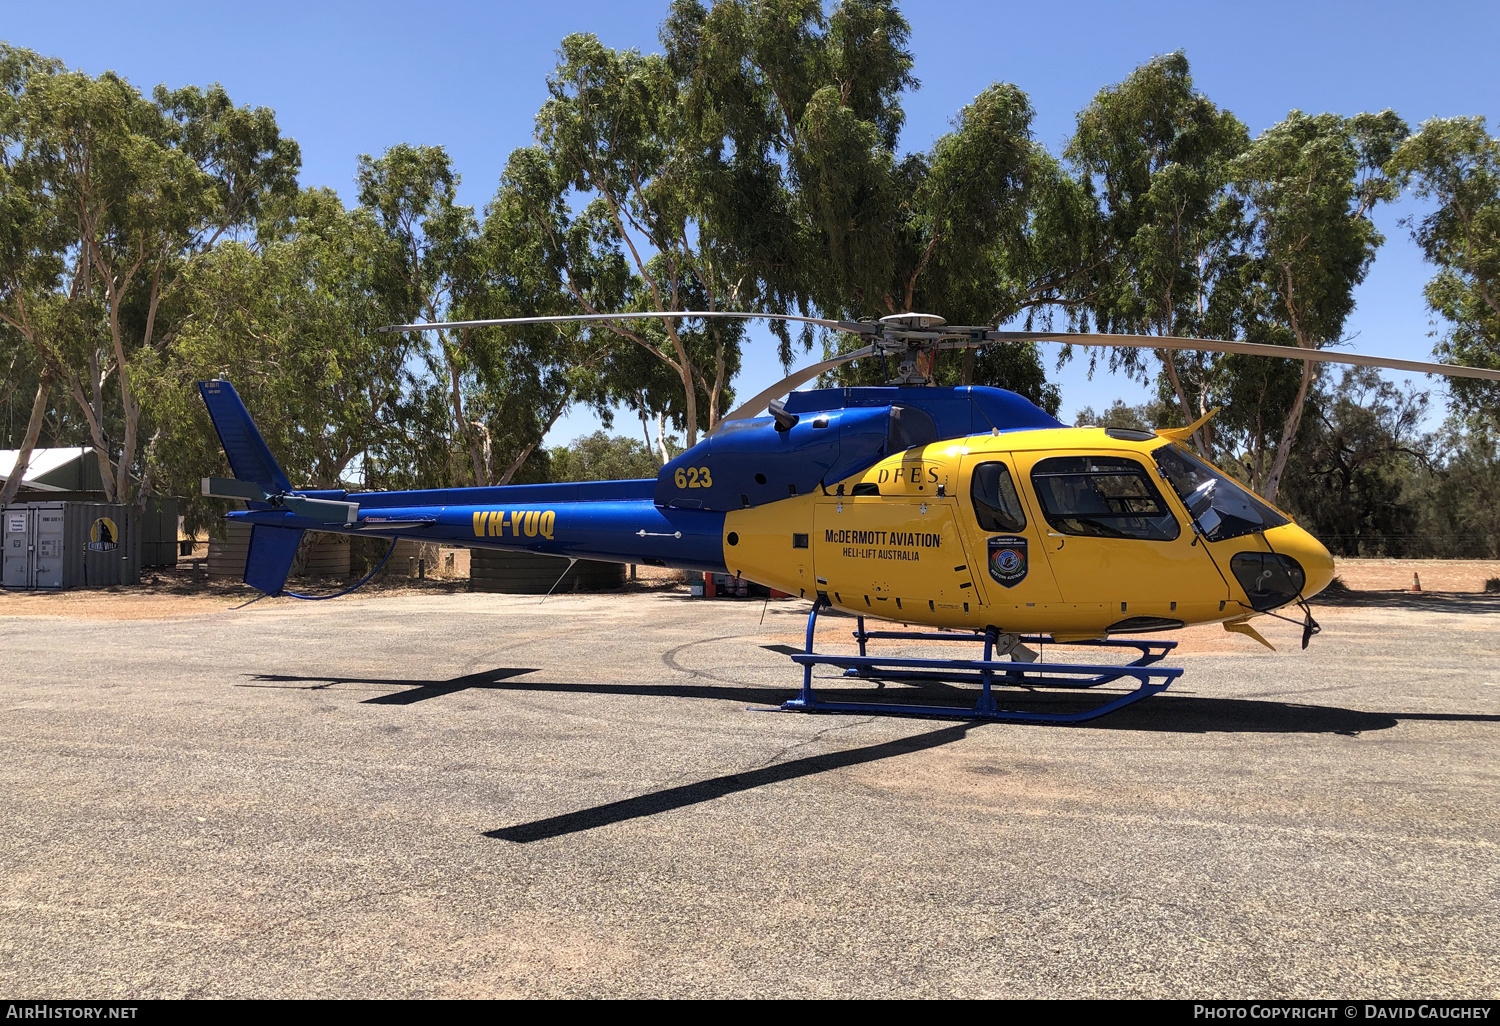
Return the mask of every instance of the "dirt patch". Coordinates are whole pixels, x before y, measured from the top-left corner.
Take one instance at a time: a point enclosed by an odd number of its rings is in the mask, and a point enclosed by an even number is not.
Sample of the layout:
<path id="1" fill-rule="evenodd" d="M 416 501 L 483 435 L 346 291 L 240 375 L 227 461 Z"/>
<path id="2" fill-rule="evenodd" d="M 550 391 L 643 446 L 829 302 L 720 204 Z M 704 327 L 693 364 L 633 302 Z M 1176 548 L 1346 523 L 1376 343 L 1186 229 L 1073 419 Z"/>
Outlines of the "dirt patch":
<path id="1" fill-rule="evenodd" d="M 224 611 L 251 598 L 256 593 L 242 587 L 229 595 L 228 589 L 206 588 L 200 593 L 178 594 L 144 585 L 126 588 L 85 589 L 62 592 L 0 592 L 0 617 L 60 617 L 97 620 L 163 620 L 210 615 Z"/>
<path id="2" fill-rule="evenodd" d="M 1414 575 L 1419 578 L 1423 591 L 1459 592 L 1483 592 L 1486 580 L 1500 577 L 1500 560 L 1383 559 L 1339 558 L 1335 560 L 1337 577 L 1348 588 L 1355 591 L 1408 591 L 1412 589 Z"/>
<path id="3" fill-rule="evenodd" d="M 178 570 L 148 571 L 139 585 L 57 592 L 31 591 L 0 591 L 0 617 L 59 617 L 99 620 L 164 620 L 213 615 L 254 601 L 259 606 L 292 605 L 302 600 L 285 597 L 267 598 L 242 583 L 219 581 L 194 581 L 186 563 Z M 354 602 L 393 596 L 467 594 L 470 588 L 467 576 L 469 549 L 454 550 L 461 563 L 452 573 L 437 572 L 421 579 L 401 573 L 384 573 L 351 594 L 330 601 Z M 628 580 L 623 589 L 603 595 L 622 595 L 686 591 L 683 571 L 639 565 L 634 580 Z M 346 588 L 354 581 L 328 578 L 291 578 L 288 588 L 308 595 L 328 595 Z"/>
<path id="4" fill-rule="evenodd" d="M 181 571 L 149 572 L 140 586 L 60 592 L 0 592 L 0 617 L 56 616 L 108 620 L 162 620 L 215 614 L 257 599 L 259 593 L 239 583 L 193 582 L 185 564 Z M 1410 591 L 1413 573 L 1419 577 L 1424 593 L 1434 600 L 1483 593 L 1486 579 L 1500 577 L 1500 560 L 1337 559 L 1337 577 L 1350 590 L 1314 599 L 1314 606 L 1387 605 L 1423 600 Z M 454 570 L 446 574 L 443 567 L 423 581 L 403 574 L 383 574 L 356 592 L 334 601 L 361 601 L 373 597 L 467 593 L 468 549 L 457 549 Z M 1182 654 L 1260 649 L 1256 642 L 1213 625 L 1186 629 L 1174 634 Z M 642 565 L 616 596 L 686 591 L 683 571 Z M 1300 643 L 1299 627 L 1258 616 L 1254 624 L 1278 648 Z M 312 595 L 333 593 L 353 582 L 315 579 L 293 579 L 292 588 Z M 259 598 L 259 603 L 288 605 L 297 600 Z"/>

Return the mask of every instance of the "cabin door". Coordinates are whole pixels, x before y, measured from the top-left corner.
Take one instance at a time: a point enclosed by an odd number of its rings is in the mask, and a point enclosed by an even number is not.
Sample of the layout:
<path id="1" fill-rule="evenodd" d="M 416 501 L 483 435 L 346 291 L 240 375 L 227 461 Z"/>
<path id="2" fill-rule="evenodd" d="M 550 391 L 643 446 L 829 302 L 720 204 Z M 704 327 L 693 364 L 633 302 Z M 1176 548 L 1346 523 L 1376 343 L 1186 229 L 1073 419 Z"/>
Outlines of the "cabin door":
<path id="1" fill-rule="evenodd" d="M 1044 527 L 1019 484 L 1013 454 L 984 453 L 964 456 L 956 492 L 966 545 L 994 624 L 1004 630 L 1032 630 L 1043 621 L 1048 609 L 1061 601 L 1045 552 Z"/>
<path id="2" fill-rule="evenodd" d="M 1081 613 L 1092 608 L 1100 622 L 1136 621 L 1146 630 L 1150 620 L 1211 620 L 1229 597 L 1228 586 L 1186 520 L 1164 495 L 1157 471 L 1128 453 L 1061 454 L 1043 452 L 1019 454 L 1017 469 L 1023 471 L 1037 512 L 1043 547 L 1063 602 Z"/>

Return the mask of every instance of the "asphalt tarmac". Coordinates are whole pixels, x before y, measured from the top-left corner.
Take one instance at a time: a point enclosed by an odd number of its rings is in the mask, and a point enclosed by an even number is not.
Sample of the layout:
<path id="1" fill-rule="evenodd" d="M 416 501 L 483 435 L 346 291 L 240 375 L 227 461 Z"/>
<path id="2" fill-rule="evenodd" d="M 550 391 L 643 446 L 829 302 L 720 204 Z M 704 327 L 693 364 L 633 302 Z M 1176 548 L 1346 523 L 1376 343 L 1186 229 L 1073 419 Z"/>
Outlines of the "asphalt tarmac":
<path id="1" fill-rule="evenodd" d="M 1293 625 L 1268 626 L 1277 654 L 1217 631 L 1178 660 L 1188 673 L 1171 691 L 1087 727 L 1064 728 L 746 711 L 790 697 L 799 675 L 779 647 L 800 645 L 806 604 L 691 600 L 661 593 L 620 597 L 417 596 L 280 604 L 160 621 L 0 616 L 0 995 L 21 997 L 858 996 L 1497 998 L 1500 982 L 1500 599 L 1476 595 L 1320 609 L 1326 631 L 1303 653 Z M 824 621 L 827 646 L 843 645 L 849 621 Z"/>

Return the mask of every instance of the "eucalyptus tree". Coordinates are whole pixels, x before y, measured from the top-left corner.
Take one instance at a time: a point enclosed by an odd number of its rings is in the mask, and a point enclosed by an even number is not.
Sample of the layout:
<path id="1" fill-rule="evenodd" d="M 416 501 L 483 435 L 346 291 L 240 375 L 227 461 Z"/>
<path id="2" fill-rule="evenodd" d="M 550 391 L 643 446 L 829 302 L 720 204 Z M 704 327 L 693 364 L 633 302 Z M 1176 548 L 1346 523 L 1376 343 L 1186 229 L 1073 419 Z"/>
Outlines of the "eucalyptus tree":
<path id="1" fill-rule="evenodd" d="M 156 89 L 150 100 L 112 71 L 93 78 L 81 72 L 52 71 L 31 75 L 15 100 L 13 119 L 36 191 L 53 205 L 68 228 L 69 263 L 58 286 L 75 303 L 57 332 L 32 338 L 43 360 L 62 377 L 87 425 L 108 497 L 127 502 L 150 488 L 139 476 L 142 400 L 134 380 L 134 366 L 159 359 L 174 331 L 176 293 L 184 269 L 256 219 L 267 196 L 292 193 L 300 157 L 296 143 L 281 136 L 269 109 L 235 107 L 222 88 Z M 106 400 L 106 386 L 112 380 L 113 400 Z"/>
<path id="2" fill-rule="evenodd" d="M 460 178 L 442 146 L 415 146 L 405 143 L 390 147 L 378 158 L 361 154 L 356 177 L 360 206 L 375 220 L 387 242 L 377 266 L 376 287 L 385 301 L 388 316 L 396 323 L 447 320 L 456 294 L 466 288 L 473 271 L 472 247 L 479 228 L 472 209 L 455 201 Z M 439 461 L 440 474 L 431 484 L 446 483 L 450 476 L 467 476 L 448 469 L 449 460 L 465 449 L 473 484 L 487 483 L 483 433 L 466 409 L 466 378 L 473 368 L 466 330 L 445 329 L 413 334 L 407 344 L 420 354 L 448 409 L 447 435 L 454 450 Z M 414 417 L 432 406 L 431 397 L 411 397 Z M 414 374 L 407 383 L 415 392 L 435 386 L 430 381 Z"/>
<path id="3" fill-rule="evenodd" d="M 1370 217 L 1373 207 L 1396 197 L 1397 183 L 1382 170 L 1407 132 L 1407 126 L 1392 111 L 1343 117 L 1331 114 L 1310 116 L 1296 110 L 1260 135 L 1230 167 L 1235 190 L 1246 201 L 1254 225 L 1249 258 L 1240 275 L 1247 291 L 1243 301 L 1247 336 L 1264 331 L 1272 342 L 1280 335 L 1299 348 L 1319 349 L 1338 342 L 1354 303 L 1354 288 L 1363 280 L 1383 239 Z M 1299 370 L 1296 391 L 1280 413 L 1280 430 L 1270 421 L 1245 460 L 1255 488 L 1274 502 L 1295 443 L 1307 395 L 1316 375 L 1316 365 L 1306 360 Z M 1267 469 L 1266 455 L 1274 440 L 1274 454 Z"/>
<path id="4" fill-rule="evenodd" d="M 1088 301 L 1092 276 L 1104 254 L 1097 217 L 1085 191 L 1031 136 L 1032 107 L 1022 90 L 1004 83 L 990 86 L 960 112 L 951 131 L 940 138 L 929 152 L 908 155 L 894 166 L 881 251 L 890 275 L 876 303 L 858 287 L 847 294 L 842 311 L 865 317 L 915 309 L 940 313 L 955 323 L 1002 324 L 1020 315 L 1069 311 Z M 1047 384 L 1036 345 L 1007 345 L 967 351 L 956 360 L 935 366 L 934 379 L 945 384 L 985 383 L 1011 388 L 1055 413 L 1060 397 L 1055 386 Z M 849 372 L 857 380 L 875 380 L 880 370 L 872 365 Z"/>
<path id="5" fill-rule="evenodd" d="M 630 310 L 681 310 L 690 292 L 698 290 L 708 310 L 744 309 L 746 276 L 715 224 L 710 224 L 694 187 L 700 143 L 682 114 L 677 78 L 665 56 L 611 50 L 593 36 L 574 34 L 562 40 L 559 65 L 548 79 L 549 97 L 536 117 L 537 147 L 514 153 L 501 188 L 514 188 L 528 210 L 525 228 L 547 256 L 550 276 L 583 313 L 608 312 L 597 300 L 630 301 Z M 678 318 L 663 317 L 659 332 L 643 329 L 640 322 L 606 322 L 604 330 L 660 360 L 678 376 L 683 392 L 683 425 L 691 445 L 697 436 L 701 393 L 708 427 L 719 419 L 730 353 L 738 344 L 737 334 L 718 323 L 702 328 L 713 341 L 711 360 L 694 357 Z"/>
<path id="6" fill-rule="evenodd" d="M 566 184 L 541 148 L 529 147 L 512 152 L 496 195 L 485 209 L 483 223 L 470 253 L 468 271 L 455 298 L 454 314 L 466 319 L 561 315 L 587 310 L 619 310 L 624 304 L 630 275 L 624 257 L 612 244 L 613 230 L 600 220 L 598 200 L 579 215 L 566 208 Z M 606 378 L 611 347 L 609 330 L 594 325 L 573 323 L 470 329 L 474 339 L 466 346 L 474 372 L 473 422 L 484 438 L 485 470 L 491 483 L 508 483 L 518 474 L 557 420 L 574 404 L 590 405 L 607 424 L 611 416 Z"/>
<path id="7" fill-rule="evenodd" d="M 915 88 L 908 25 L 892 2 L 845 2 L 829 8 L 807 0 L 715 3 L 711 10 L 692 0 L 679 0 L 663 28 L 663 41 L 681 82 L 685 116 L 710 146 L 698 177 L 700 194 L 726 232 L 767 308 L 861 319 L 922 308 L 958 320 L 997 323 L 1062 300 L 1083 261 L 1074 252 L 1089 214 L 1087 198 L 1031 138 L 1032 111 L 1024 93 L 1010 85 L 994 84 L 963 109 L 951 131 L 928 153 L 898 154 L 905 91 Z M 1042 400 L 1044 377 L 1034 346 L 972 353 L 938 369 L 938 378 L 1007 384 Z M 874 366 L 853 366 L 839 372 L 845 380 L 878 379 Z M 783 361 L 791 360 L 790 340 L 781 328 Z"/>
<path id="8" fill-rule="evenodd" d="M 656 476 L 660 466 L 653 454 L 651 445 L 621 436 L 611 436 L 601 429 L 564 446 L 550 450 L 551 475 L 557 481 L 604 481 L 648 478 Z"/>
<path id="9" fill-rule="evenodd" d="M 1296 446 L 1296 459 L 1288 462 L 1281 489 L 1283 500 L 1332 552 L 1338 555 L 1423 555 L 1424 539 L 1412 538 L 1421 516 L 1422 489 L 1407 486 L 1429 475 L 1434 468 L 1431 438 L 1422 433 L 1429 396 L 1410 387 L 1402 389 L 1386 381 L 1372 368 L 1347 368 L 1336 387 L 1315 389 L 1307 401 L 1308 414 Z"/>
<path id="10" fill-rule="evenodd" d="M 1132 334 L 1224 337 L 1233 332 L 1240 283 L 1236 272 L 1247 229 L 1239 199 L 1229 190 L 1229 165 L 1249 144 L 1248 130 L 1231 112 L 1221 109 L 1194 87 L 1186 55 L 1177 52 L 1155 58 L 1134 70 L 1124 81 L 1101 90 L 1077 118 L 1077 128 L 1064 153 L 1084 173 L 1101 204 L 1110 258 L 1099 270 L 1092 309 L 1101 330 Z M 1214 359 L 1199 355 L 1151 349 L 1187 424 L 1207 413 Z M 1111 349 L 1110 368 L 1145 377 L 1145 349 Z M 1204 455 L 1212 453 L 1212 437 L 1206 429 L 1194 435 Z"/>
<path id="11" fill-rule="evenodd" d="M 1426 286 L 1425 295 L 1430 309 L 1444 318 L 1451 328 L 1435 352 L 1445 360 L 1475 366 L 1500 367 L 1500 141 L 1488 133 L 1484 117 L 1431 118 L 1399 146 L 1387 168 L 1400 183 L 1410 186 L 1418 197 L 1436 202 L 1438 208 L 1413 226 L 1413 236 L 1438 273 Z M 1454 379 L 1454 394 L 1471 412 L 1483 410 L 1493 416 L 1496 392 L 1480 383 Z"/>
<path id="12" fill-rule="evenodd" d="M 34 391 L 14 466 L 1 468 L 9 475 L 0 490 L 0 507 L 11 501 L 22 483 L 49 407 L 56 366 L 47 360 L 45 340 L 55 331 L 63 298 L 59 293 L 70 236 L 55 199 L 42 186 L 34 155 L 30 150 L 21 111 L 22 96 L 33 77 L 61 72 L 61 64 L 26 50 L 0 45 L 0 358 L 4 363 L 3 396 L 9 409 L 25 391 Z"/>
<path id="13" fill-rule="evenodd" d="M 713 237 L 743 269 L 740 290 L 766 310 L 841 313 L 853 292 L 878 300 L 890 287 L 890 235 L 893 157 L 904 118 L 900 96 L 915 85 L 907 24 L 893 2 L 850 0 L 826 8 L 817 0 L 722 0 L 708 8 L 695 0 L 675 0 L 661 33 L 668 61 L 680 85 L 680 112 L 696 144 L 693 163 L 695 191 Z M 784 363 L 792 359 L 791 339 L 784 322 L 773 322 Z M 803 332 L 804 346 L 811 346 L 811 332 Z"/>
<path id="14" fill-rule="evenodd" d="M 292 481 L 318 488 L 349 487 L 359 478 L 372 485 L 384 467 L 408 462 L 411 437 L 424 431 L 409 415 L 403 351 L 374 330 L 385 322 L 386 308 L 376 285 L 387 239 L 362 209 L 348 210 L 330 189 L 307 189 L 292 198 L 267 205 L 253 238 L 224 242 L 184 271 L 179 293 L 185 310 L 169 353 L 155 365 L 145 411 L 162 435 L 151 460 L 161 487 L 186 498 L 185 515 L 198 527 L 220 510 L 215 502 L 197 497 L 196 479 L 223 457 L 192 383 L 223 373 L 234 381 Z"/>

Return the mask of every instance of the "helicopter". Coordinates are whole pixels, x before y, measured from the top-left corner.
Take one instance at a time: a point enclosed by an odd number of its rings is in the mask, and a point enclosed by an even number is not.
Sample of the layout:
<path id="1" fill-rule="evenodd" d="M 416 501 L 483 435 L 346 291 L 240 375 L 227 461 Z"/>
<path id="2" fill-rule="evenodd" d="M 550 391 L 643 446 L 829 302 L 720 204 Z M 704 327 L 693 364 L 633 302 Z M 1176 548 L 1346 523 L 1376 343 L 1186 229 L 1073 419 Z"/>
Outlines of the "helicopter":
<path id="1" fill-rule="evenodd" d="M 235 477 L 202 479 L 203 494 L 247 502 L 226 517 L 253 525 L 244 581 L 269 596 L 282 593 L 300 541 L 307 530 L 506 549 L 733 575 L 811 602 L 804 650 L 790 655 L 803 671 L 800 693 L 780 706 L 787 711 L 876 713 L 1066 724 L 1101 716 L 1167 689 L 1184 671 L 1159 665 L 1177 643 L 1151 635 L 1214 622 L 1271 647 L 1249 621 L 1293 605 L 1303 612 L 1303 649 L 1319 629 L 1308 602 L 1331 583 L 1335 566 L 1328 550 L 1287 514 L 1191 452 L 1184 443 L 1213 413 L 1186 427 L 1152 431 L 1068 426 L 1014 392 L 982 386 L 932 386 L 931 365 L 938 351 L 1032 341 L 1246 354 L 1500 380 L 1500 371 L 1245 342 L 1167 337 L 996 330 L 986 326 L 950 326 L 937 314 L 905 313 L 865 322 L 723 310 L 509 318 L 388 326 L 382 332 L 651 318 L 785 319 L 859 335 L 868 345 L 797 370 L 727 415 L 705 438 L 664 465 L 655 479 L 381 492 L 295 489 L 277 463 L 231 383 L 207 380 L 198 386 Z M 870 682 L 978 684 L 973 707 L 826 700 L 813 687 L 818 665 Z M 1089 709 L 1062 712 L 1001 708 L 996 688 L 1086 690 L 1124 681 L 1136 687 Z M 823 373 L 865 357 L 897 358 L 898 372 L 888 386 L 798 389 Z M 824 609 L 856 617 L 858 655 L 815 651 L 816 622 Z M 869 651 L 869 641 L 981 643 L 980 658 L 893 656 Z M 1047 661 L 1047 645 L 1098 653 L 1093 662 Z M 867 619 L 891 622 L 905 629 L 867 629 Z"/>

